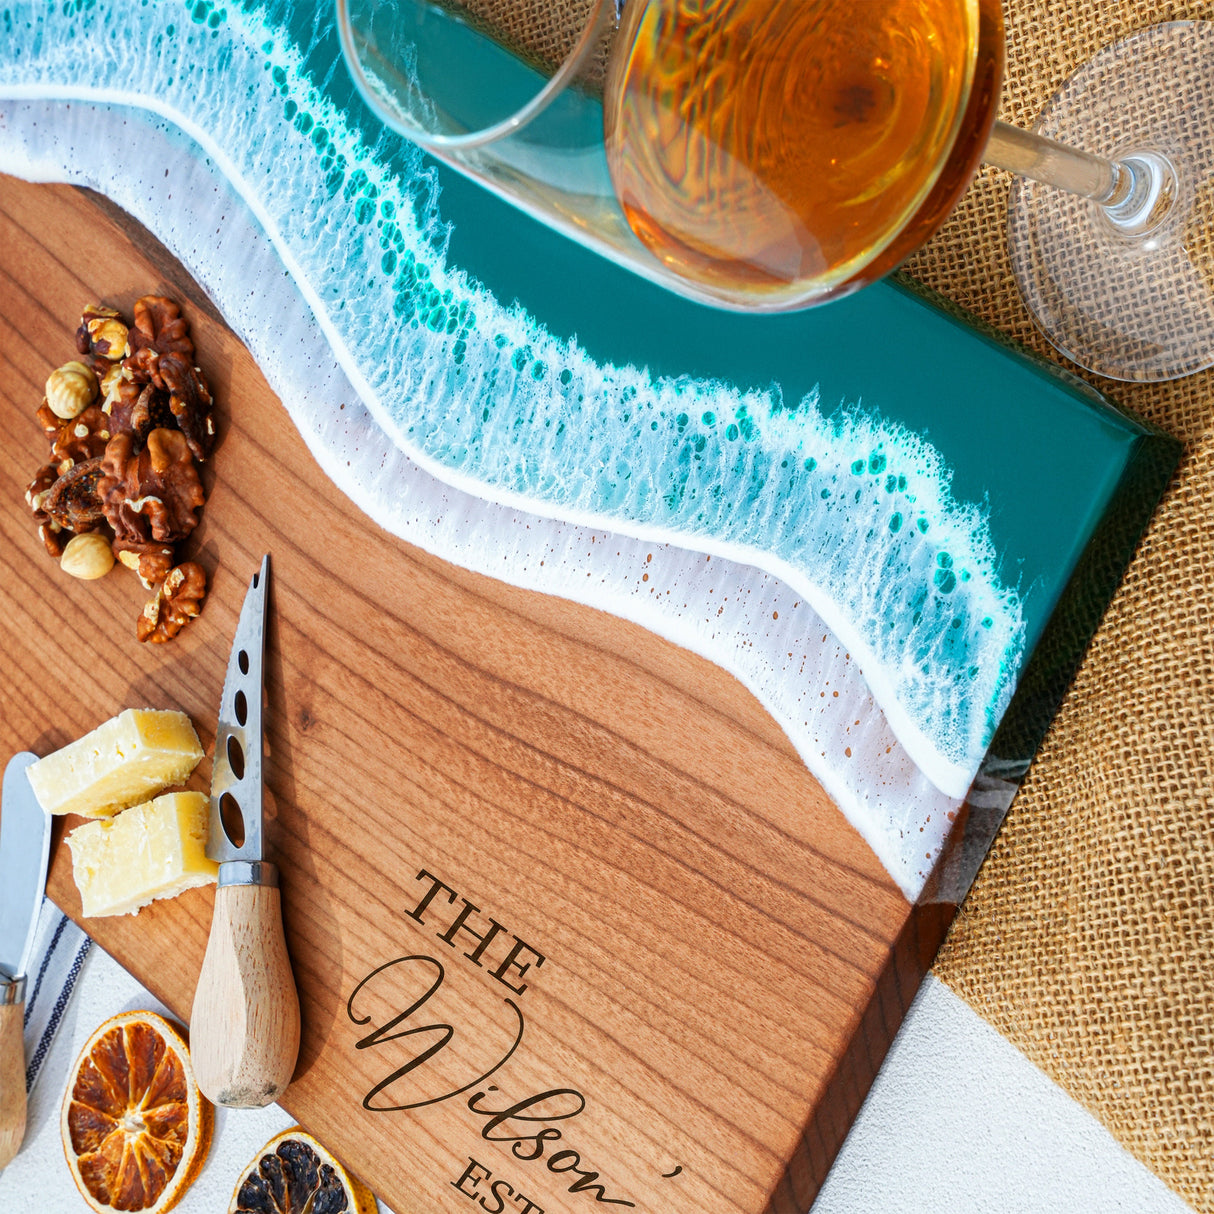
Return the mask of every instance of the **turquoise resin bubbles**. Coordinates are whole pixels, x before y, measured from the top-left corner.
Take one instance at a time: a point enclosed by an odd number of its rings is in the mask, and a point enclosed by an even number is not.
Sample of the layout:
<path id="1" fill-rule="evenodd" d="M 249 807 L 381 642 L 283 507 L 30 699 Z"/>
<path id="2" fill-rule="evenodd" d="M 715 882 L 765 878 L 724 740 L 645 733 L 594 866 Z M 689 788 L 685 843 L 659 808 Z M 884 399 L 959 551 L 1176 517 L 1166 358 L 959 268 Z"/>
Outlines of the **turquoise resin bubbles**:
<path id="1" fill-rule="evenodd" d="M 96 3 L 11 5 L 1 13 L 0 95 L 91 99 L 155 110 L 191 136 L 239 192 L 306 300 L 348 377 L 381 425 L 422 470 L 467 494 L 579 526 L 715 554 L 774 573 L 808 603 L 854 664 L 902 747 L 947 799 L 963 798 L 1014 690 L 1027 635 L 1017 577 L 1002 571 L 985 502 L 955 500 L 950 467 L 928 437 L 856 401 L 828 409 L 815 392 L 647 367 L 591 354 L 577 336 L 558 334 L 523 307 L 492 292 L 452 258 L 439 176 L 423 157 L 395 138 L 365 139 L 355 98 L 330 56 L 328 76 L 307 56 L 333 40 L 326 24 L 293 33 L 274 15 L 246 6 Z M 806 755 L 819 771 L 835 757 Z"/>

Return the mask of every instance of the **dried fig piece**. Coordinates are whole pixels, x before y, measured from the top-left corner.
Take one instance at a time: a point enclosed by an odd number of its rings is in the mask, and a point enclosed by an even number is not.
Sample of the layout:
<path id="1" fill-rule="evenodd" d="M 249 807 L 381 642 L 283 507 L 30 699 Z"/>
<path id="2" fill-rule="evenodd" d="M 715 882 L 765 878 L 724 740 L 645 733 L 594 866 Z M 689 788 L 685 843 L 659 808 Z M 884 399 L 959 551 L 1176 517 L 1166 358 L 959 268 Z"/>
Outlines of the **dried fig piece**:
<path id="1" fill-rule="evenodd" d="M 99 485 L 103 477 L 101 457 L 79 462 L 57 479 L 43 500 L 43 509 L 51 521 L 72 532 L 81 533 L 93 530 L 105 517 Z"/>
<path id="2" fill-rule="evenodd" d="M 172 429 L 174 420 L 170 402 L 164 393 L 152 385 L 147 385 L 140 394 L 130 415 L 129 422 L 130 429 L 141 444 L 145 443 L 148 435 L 155 429 Z"/>

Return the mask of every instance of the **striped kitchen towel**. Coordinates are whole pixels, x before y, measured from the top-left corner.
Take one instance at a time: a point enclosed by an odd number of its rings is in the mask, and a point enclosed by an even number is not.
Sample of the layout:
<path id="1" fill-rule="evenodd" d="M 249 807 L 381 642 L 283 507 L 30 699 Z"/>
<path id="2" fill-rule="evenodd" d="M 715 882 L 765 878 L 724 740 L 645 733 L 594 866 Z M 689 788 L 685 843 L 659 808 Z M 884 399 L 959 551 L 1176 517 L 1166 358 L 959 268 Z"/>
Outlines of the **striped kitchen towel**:
<path id="1" fill-rule="evenodd" d="M 92 943 L 91 939 L 45 896 L 41 905 L 27 982 L 24 1016 L 24 1037 L 27 1092 L 31 1092 L 57 1032 Z"/>

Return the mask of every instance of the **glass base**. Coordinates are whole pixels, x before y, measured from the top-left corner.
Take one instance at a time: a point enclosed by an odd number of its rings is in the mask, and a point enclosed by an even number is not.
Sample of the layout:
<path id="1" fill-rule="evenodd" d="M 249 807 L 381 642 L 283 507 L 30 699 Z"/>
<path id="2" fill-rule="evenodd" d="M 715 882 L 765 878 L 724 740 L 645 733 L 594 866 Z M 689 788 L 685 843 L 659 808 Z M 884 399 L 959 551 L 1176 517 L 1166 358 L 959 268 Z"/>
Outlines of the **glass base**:
<path id="1" fill-rule="evenodd" d="M 1148 28 L 1103 50 L 1064 84 L 1037 121 L 1037 134 L 1109 159 L 1162 156 L 1176 175 L 1176 199 L 1163 220 L 1148 233 L 1132 235 L 1119 229 L 1099 204 L 1023 177 L 1014 179 L 1010 198 L 1009 237 L 1013 269 L 1024 298 L 1040 327 L 1064 355 L 1091 371 L 1123 381 L 1154 382 L 1178 378 L 1214 365 L 1214 22 L 1175 22 Z"/>

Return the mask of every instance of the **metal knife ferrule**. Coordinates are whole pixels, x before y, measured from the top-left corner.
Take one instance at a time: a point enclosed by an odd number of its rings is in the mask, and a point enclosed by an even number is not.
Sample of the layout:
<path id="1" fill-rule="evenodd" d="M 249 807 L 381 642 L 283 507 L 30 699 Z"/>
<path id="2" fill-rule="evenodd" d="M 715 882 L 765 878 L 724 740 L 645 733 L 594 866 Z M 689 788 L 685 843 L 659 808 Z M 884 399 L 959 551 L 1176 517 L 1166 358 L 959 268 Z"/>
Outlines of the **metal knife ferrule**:
<path id="1" fill-rule="evenodd" d="M 279 879 L 277 867 L 272 863 L 264 861 L 242 861 L 238 860 L 220 863 L 218 873 L 218 883 L 219 887 L 243 885 L 256 885 L 278 887 Z"/>
<path id="2" fill-rule="evenodd" d="M 0 1006 L 11 1004 L 19 1004 L 24 1002 L 26 987 L 26 977 L 23 975 L 10 978 L 0 972 Z"/>

